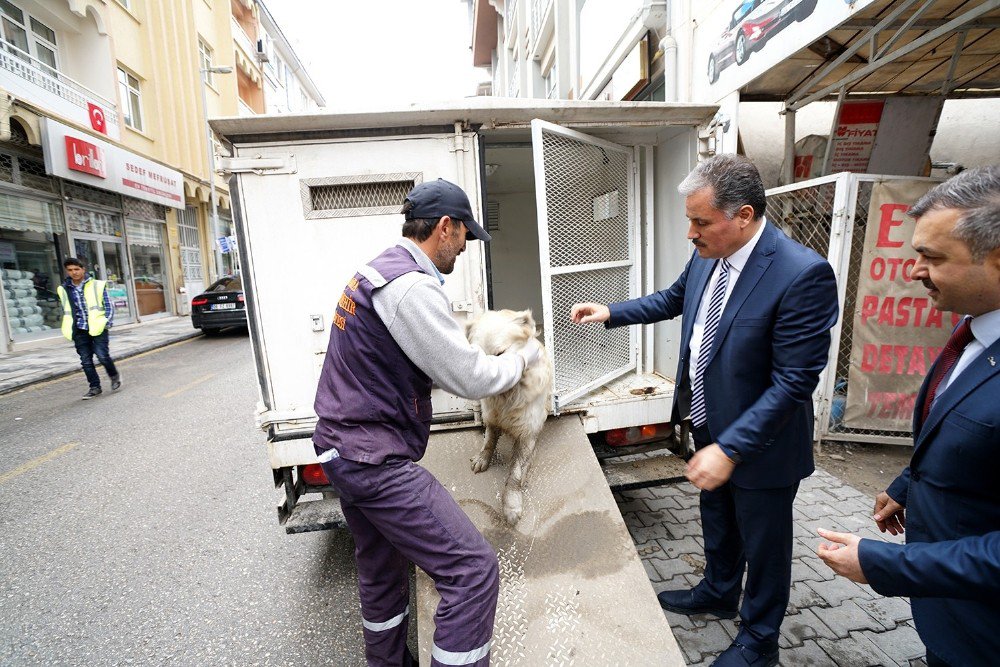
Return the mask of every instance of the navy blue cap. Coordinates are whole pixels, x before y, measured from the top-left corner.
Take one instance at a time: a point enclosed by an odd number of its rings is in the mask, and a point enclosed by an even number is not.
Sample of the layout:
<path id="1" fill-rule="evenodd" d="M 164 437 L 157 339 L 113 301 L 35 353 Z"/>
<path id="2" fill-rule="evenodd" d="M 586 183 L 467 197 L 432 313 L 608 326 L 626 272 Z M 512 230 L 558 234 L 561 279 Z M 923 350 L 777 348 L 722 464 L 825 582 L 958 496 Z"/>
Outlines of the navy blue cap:
<path id="1" fill-rule="evenodd" d="M 405 201 L 409 201 L 413 207 L 405 213 L 407 219 L 422 219 L 437 220 L 444 216 L 448 216 L 465 224 L 468 231 L 466 236 L 467 240 L 480 240 L 486 242 L 491 241 L 491 236 L 474 218 L 470 202 L 465 192 L 455 184 L 441 178 L 416 185 L 406 196 Z"/>

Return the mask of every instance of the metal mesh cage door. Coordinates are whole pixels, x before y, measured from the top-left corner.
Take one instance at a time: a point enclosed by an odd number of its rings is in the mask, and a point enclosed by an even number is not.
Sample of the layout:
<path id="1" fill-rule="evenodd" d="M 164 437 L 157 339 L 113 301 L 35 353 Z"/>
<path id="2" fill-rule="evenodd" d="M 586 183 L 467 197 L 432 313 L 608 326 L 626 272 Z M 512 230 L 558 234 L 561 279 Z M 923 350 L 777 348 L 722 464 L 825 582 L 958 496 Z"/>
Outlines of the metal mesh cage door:
<path id="1" fill-rule="evenodd" d="M 582 300 L 608 303 L 635 298 L 638 286 L 634 159 L 633 150 L 535 119 L 531 122 L 538 222 L 545 341 L 554 361 L 553 408 L 556 412 L 579 397 L 637 367 L 637 337 L 633 327 L 610 329 L 593 325 L 580 326 L 569 322 L 571 305 Z"/>

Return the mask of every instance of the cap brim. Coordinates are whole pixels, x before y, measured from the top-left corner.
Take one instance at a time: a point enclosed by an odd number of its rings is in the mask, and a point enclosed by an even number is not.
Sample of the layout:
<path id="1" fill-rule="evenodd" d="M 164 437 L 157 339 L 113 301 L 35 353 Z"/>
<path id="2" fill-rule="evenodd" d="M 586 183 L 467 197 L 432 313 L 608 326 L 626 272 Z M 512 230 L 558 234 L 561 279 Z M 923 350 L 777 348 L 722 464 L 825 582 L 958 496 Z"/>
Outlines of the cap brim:
<path id="1" fill-rule="evenodd" d="M 467 229 L 466 240 L 479 240 L 485 242 L 491 242 L 491 236 L 483 227 L 473 220 L 464 220 L 463 223 Z"/>

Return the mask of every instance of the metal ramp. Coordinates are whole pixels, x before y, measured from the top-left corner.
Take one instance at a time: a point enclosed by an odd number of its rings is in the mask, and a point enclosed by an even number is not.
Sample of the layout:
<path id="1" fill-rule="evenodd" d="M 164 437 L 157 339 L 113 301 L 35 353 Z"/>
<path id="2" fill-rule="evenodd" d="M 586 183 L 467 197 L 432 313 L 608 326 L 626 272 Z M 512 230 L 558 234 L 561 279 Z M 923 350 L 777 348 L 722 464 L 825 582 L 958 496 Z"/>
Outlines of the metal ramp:
<path id="1" fill-rule="evenodd" d="M 484 436 L 480 429 L 432 433 L 425 458 L 420 462 L 444 484 L 498 553 L 501 580 L 491 657 L 493 666 L 648 665 L 668 666 L 685 664 L 578 416 L 570 415 L 548 421 L 537 446 L 535 460 L 529 473 L 524 514 L 515 529 L 507 525 L 500 510 L 500 495 L 507 473 L 510 444 L 505 436 L 496 450 L 504 460 L 478 476 L 471 473 L 470 460 L 481 448 Z M 417 570 L 418 638 L 421 664 L 430 664 L 435 610 L 439 599 L 430 577 Z"/>

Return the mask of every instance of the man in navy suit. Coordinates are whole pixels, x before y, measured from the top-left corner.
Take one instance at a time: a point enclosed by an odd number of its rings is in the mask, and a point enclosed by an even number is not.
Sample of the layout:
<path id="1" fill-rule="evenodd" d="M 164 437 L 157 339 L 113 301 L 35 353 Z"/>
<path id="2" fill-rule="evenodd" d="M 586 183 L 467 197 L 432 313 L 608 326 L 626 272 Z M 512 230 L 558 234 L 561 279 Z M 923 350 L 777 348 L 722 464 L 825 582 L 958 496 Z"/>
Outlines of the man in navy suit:
<path id="1" fill-rule="evenodd" d="M 573 306 L 570 316 L 575 323 L 604 322 L 607 327 L 651 323 L 682 316 L 682 333 L 672 423 L 689 418 L 697 451 L 687 465 L 687 478 L 702 491 L 700 499 L 706 559 L 705 578 L 693 589 L 661 591 L 658 597 L 663 608 L 682 614 L 709 613 L 724 618 L 742 617 L 740 630 L 732 645 L 716 660 L 715 665 L 777 665 L 779 630 L 789 598 L 792 542 L 792 505 L 800 480 L 814 472 L 812 394 L 828 359 L 831 328 L 838 319 L 837 289 L 833 269 L 822 257 L 794 241 L 765 219 L 765 193 L 758 171 L 748 159 L 735 155 L 719 155 L 698 165 L 679 186 L 690 223 L 687 237 L 697 249 L 672 287 L 641 298 L 615 304 L 580 303 Z"/>
<path id="2" fill-rule="evenodd" d="M 910 464 L 888 488 L 876 497 L 874 518 L 881 532 L 906 533 L 905 546 L 823 530 L 819 533 L 831 543 L 820 544 L 818 554 L 835 572 L 860 583 L 869 583 L 879 594 L 910 597 L 916 628 L 927 649 L 927 665 L 1000 665 L 1000 164 L 966 171 L 929 191 L 909 212 L 917 220 L 912 243 L 919 256 L 910 275 L 924 284 L 937 309 L 967 315 L 957 327 L 921 386 L 914 412 L 914 447 Z"/>

